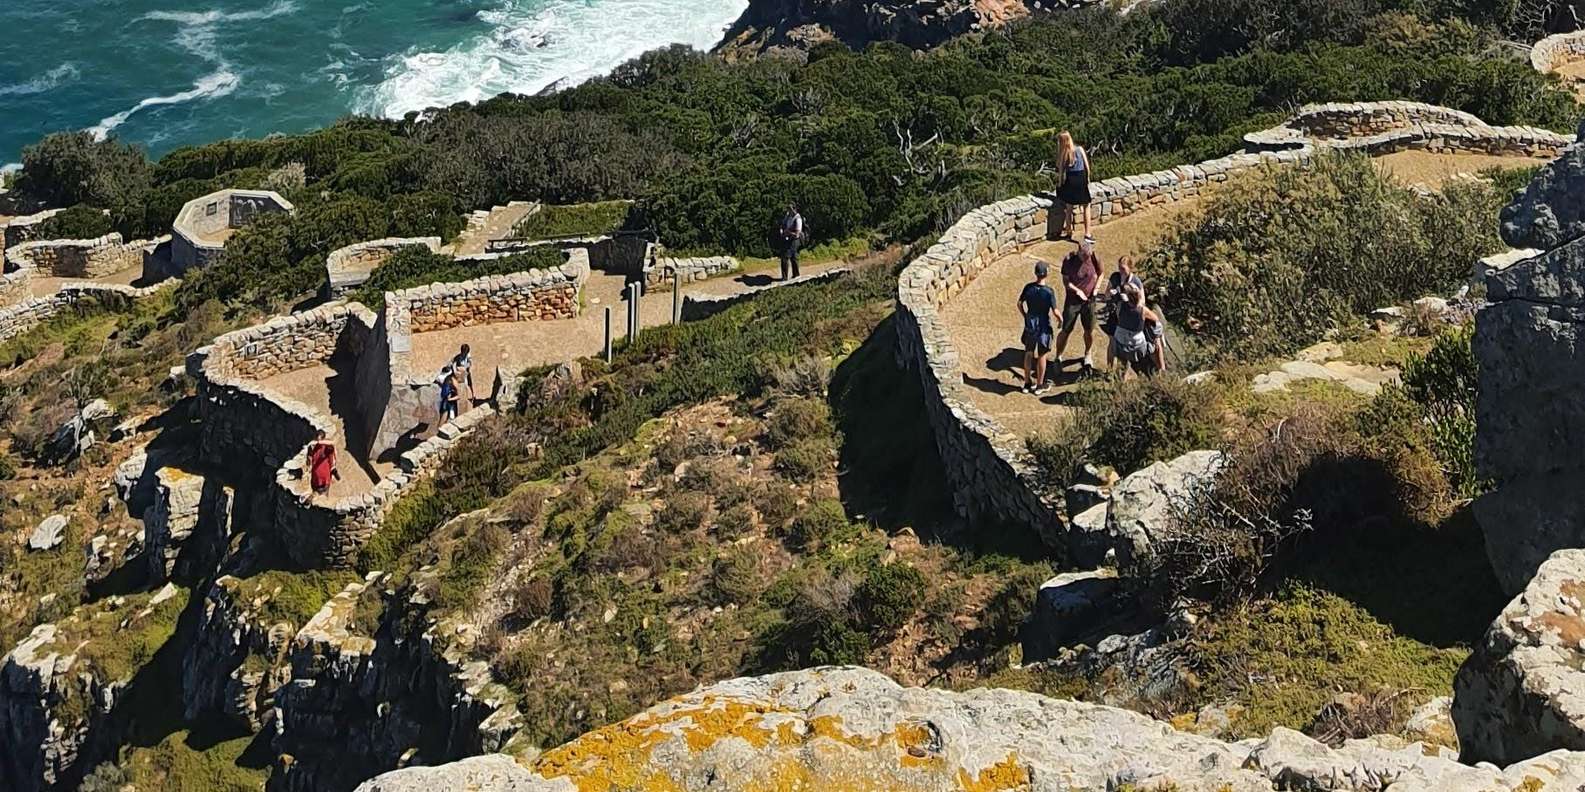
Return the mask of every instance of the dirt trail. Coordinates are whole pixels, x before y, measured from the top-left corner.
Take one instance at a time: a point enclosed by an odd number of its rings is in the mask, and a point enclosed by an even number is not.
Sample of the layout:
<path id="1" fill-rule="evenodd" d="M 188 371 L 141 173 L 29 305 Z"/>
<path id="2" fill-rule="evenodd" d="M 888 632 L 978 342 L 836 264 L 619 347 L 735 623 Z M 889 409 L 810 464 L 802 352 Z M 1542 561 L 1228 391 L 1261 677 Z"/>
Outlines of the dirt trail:
<path id="1" fill-rule="evenodd" d="M 1057 264 L 1076 245 L 1070 241 L 1038 243 L 992 264 L 946 305 L 941 315 L 950 330 L 959 355 L 962 372 L 974 403 L 998 420 L 1004 428 L 1022 437 L 1047 429 L 1067 412 L 1067 404 L 1081 377 L 1077 361 L 1083 354 L 1082 329 L 1076 329 L 1060 356 L 1054 352 L 1048 372 L 1056 386 L 1039 397 L 1019 391 L 1022 380 L 1021 318 L 1016 309 L 1016 300 L 1024 284 L 1032 280 L 1033 263 L 1038 259 L 1051 263 L 1053 288 L 1062 296 Z M 1117 258 L 1127 253 L 1138 259 L 1148 252 L 1174 219 L 1200 207 L 1201 197 L 1142 211 L 1092 228 L 1106 275 L 1115 271 Z M 1403 183 L 1438 188 L 1456 174 L 1472 174 L 1490 167 L 1521 168 L 1546 162 L 1538 159 L 1467 154 L 1438 155 L 1422 151 L 1405 151 L 1379 157 L 1377 161 Z M 1096 366 L 1104 366 L 1106 343 L 1097 328 L 1092 354 Z M 1056 358 L 1074 361 L 1058 372 Z"/>

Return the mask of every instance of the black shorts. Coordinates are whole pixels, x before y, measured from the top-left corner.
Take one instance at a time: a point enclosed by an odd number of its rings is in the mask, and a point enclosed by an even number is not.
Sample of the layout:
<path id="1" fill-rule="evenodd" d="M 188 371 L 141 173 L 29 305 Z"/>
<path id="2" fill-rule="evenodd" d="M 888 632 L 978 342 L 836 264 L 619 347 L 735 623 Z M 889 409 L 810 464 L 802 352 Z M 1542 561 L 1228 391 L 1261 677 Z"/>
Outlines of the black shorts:
<path id="1" fill-rule="evenodd" d="M 1081 319 L 1086 330 L 1093 330 L 1095 326 L 1095 315 L 1092 300 L 1079 300 L 1069 295 L 1063 305 L 1062 318 L 1062 332 L 1071 332 L 1077 322 Z"/>
<path id="2" fill-rule="evenodd" d="M 1049 330 L 1042 332 L 1027 329 L 1023 334 L 1021 339 L 1026 352 L 1033 352 L 1043 355 L 1049 353 L 1052 343 L 1052 335 Z"/>

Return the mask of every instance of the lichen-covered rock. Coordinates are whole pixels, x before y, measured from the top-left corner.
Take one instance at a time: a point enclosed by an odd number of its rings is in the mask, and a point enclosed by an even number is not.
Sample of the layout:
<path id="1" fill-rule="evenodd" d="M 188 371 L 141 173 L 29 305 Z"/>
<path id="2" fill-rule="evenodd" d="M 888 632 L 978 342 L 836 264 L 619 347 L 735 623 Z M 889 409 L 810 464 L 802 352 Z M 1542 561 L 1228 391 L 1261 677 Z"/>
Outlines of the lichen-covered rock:
<path id="1" fill-rule="evenodd" d="M 1468 761 L 1513 762 L 1560 748 L 1585 750 L 1585 634 L 1585 549 L 1560 550 L 1544 563 L 1524 591 L 1505 608 L 1456 677 L 1453 715 L 1463 758 Z"/>
<path id="2" fill-rule="evenodd" d="M 152 504 L 144 513 L 144 543 L 153 580 L 163 580 L 173 576 L 185 579 L 201 575 L 204 560 L 215 558 L 229 531 L 231 500 L 231 491 L 219 482 L 174 468 L 162 468 L 155 475 L 155 492 Z"/>
<path id="3" fill-rule="evenodd" d="M 1585 180 L 1585 142 L 1578 142 L 1569 147 L 1554 161 L 1542 167 L 1539 173 L 1513 203 L 1501 212 L 1501 236 L 1512 247 L 1548 249 L 1585 235 Z M 1585 137 L 1585 122 L 1581 123 L 1579 134 Z"/>
<path id="4" fill-rule="evenodd" d="M 1389 787 L 1395 792 L 1573 789 L 1585 779 L 1585 753 L 1559 752 L 1502 770 L 1464 765 L 1419 743 L 1360 740 L 1336 749 L 1283 728 L 1264 740 L 1230 743 L 1186 733 L 1137 713 L 1016 691 L 985 689 L 962 692 L 902 687 L 876 672 L 855 668 L 816 669 L 725 681 L 663 703 L 625 721 L 599 729 L 522 763 L 503 757 L 387 774 L 361 785 L 358 792 L 406 792 L 417 789 L 486 792 L 568 792 L 593 789 L 742 790 L 1012 790 L 1059 792 L 1129 788 L 1234 791 L 1284 789 L 1377 791 Z"/>
<path id="5" fill-rule="evenodd" d="M 1106 518 L 1104 524 L 1097 519 L 1099 506 L 1092 507 L 1073 521 L 1071 543 L 1073 561 L 1081 567 L 1096 567 L 1106 563 L 1123 565 L 1150 554 L 1156 540 L 1176 511 L 1184 506 L 1196 490 L 1209 484 L 1226 463 L 1225 455 L 1217 450 L 1190 451 L 1170 461 L 1154 463 L 1121 479 L 1111 490 L 1111 500 L 1104 506 Z"/>
<path id="6" fill-rule="evenodd" d="M 55 514 L 46 518 L 38 524 L 30 535 L 28 541 L 28 548 L 33 551 L 40 551 L 49 550 L 59 546 L 64 539 L 69 520 L 65 515 Z"/>
<path id="7" fill-rule="evenodd" d="M 1585 459 L 1557 450 L 1585 447 L 1585 242 L 1580 239 L 1487 277 L 1489 305 L 1477 314 L 1473 348 L 1479 364 L 1475 454 L 1478 473 L 1495 486 L 1475 503 L 1474 512 L 1484 532 L 1488 555 L 1500 583 L 1509 594 L 1520 591 L 1536 568 L 1556 549 L 1585 546 L 1585 501 L 1555 495 L 1585 488 Z"/>

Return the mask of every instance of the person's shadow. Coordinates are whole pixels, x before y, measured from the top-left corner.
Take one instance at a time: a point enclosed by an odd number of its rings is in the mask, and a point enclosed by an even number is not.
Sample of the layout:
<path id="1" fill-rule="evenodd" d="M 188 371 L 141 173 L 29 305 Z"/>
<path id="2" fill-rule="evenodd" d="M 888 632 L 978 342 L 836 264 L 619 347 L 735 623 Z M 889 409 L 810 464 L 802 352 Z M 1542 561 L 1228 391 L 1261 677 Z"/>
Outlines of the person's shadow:
<path id="1" fill-rule="evenodd" d="M 778 278 L 768 274 L 745 274 L 739 276 L 736 280 L 746 287 L 753 288 L 767 286 L 777 282 Z"/>

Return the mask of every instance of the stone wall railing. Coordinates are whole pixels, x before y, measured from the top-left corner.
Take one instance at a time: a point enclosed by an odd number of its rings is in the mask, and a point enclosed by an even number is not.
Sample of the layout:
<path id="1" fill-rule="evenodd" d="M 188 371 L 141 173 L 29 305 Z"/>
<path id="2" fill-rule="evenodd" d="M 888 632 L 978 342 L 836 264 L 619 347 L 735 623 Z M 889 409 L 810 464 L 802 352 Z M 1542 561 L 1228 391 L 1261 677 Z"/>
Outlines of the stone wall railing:
<path id="1" fill-rule="evenodd" d="M 39 224 L 65 210 L 58 208 L 41 211 L 35 214 L 13 217 L 0 224 L 0 236 L 3 236 L 3 247 L 7 249 L 16 245 L 33 240 L 37 238 Z"/>
<path id="2" fill-rule="evenodd" d="M 486 252 L 504 254 L 517 253 L 537 247 L 555 247 L 564 251 L 583 250 L 587 256 L 591 270 L 624 275 L 635 278 L 647 272 L 654 256 L 655 246 L 651 235 L 640 233 L 617 233 L 617 234 L 583 237 L 567 237 L 538 240 L 515 239 L 511 238 L 491 240 L 486 243 Z"/>
<path id="3" fill-rule="evenodd" d="M 378 454 L 396 447 L 412 427 L 432 419 L 439 399 L 438 371 L 414 372 L 411 357 L 411 334 L 467 324 L 575 317 L 579 310 L 580 292 L 590 273 L 587 251 L 577 248 L 567 251 L 567 261 L 558 268 L 508 276 L 492 276 L 455 284 L 438 284 L 387 294 L 373 345 L 377 349 L 359 363 L 358 378 L 360 394 L 384 394 L 384 403 L 370 406 L 368 416 L 380 415 L 366 430 L 371 440 L 371 453 Z M 488 372 L 475 372 L 476 381 L 487 381 Z"/>
<path id="4" fill-rule="evenodd" d="M 25 300 L 19 303 L 0 309 L 0 342 L 23 333 L 85 299 L 116 300 L 134 300 L 151 295 L 174 282 L 139 288 L 116 284 L 98 284 L 86 282 L 64 284 L 55 294 Z"/>
<path id="5" fill-rule="evenodd" d="M 729 256 L 713 256 L 715 257 L 658 258 L 653 266 L 644 272 L 646 288 L 653 288 L 669 283 L 675 274 L 684 284 L 702 280 L 737 271 L 742 267 L 736 258 Z"/>
<path id="6" fill-rule="evenodd" d="M 6 306 L 26 299 L 30 294 L 30 287 L 33 273 L 31 269 L 17 269 L 17 270 L 0 273 L 0 306 Z"/>
<path id="7" fill-rule="evenodd" d="M 31 269 L 43 277 L 85 278 L 98 278 L 142 266 L 146 252 L 153 243 L 149 241 L 124 242 L 120 233 L 113 233 L 94 239 L 69 239 L 25 242 L 9 248 L 5 251 L 6 264 L 12 269 Z"/>
<path id="8" fill-rule="evenodd" d="M 1530 53 L 1530 61 L 1533 68 L 1540 73 L 1549 73 L 1562 66 L 1585 57 L 1585 31 L 1576 31 L 1568 33 L 1555 34 L 1543 38 L 1532 47 Z"/>
<path id="9" fill-rule="evenodd" d="M 274 318 L 262 324 L 229 333 L 217 338 L 204 365 L 205 377 L 215 382 L 243 379 L 261 380 L 329 361 L 346 344 L 348 324 L 360 320 L 365 334 L 373 325 L 373 314 L 359 304 L 315 308 L 309 311 Z M 353 353 L 362 352 L 359 344 Z"/>
<path id="10" fill-rule="evenodd" d="M 398 251 L 410 247 L 423 247 L 432 252 L 439 252 L 442 241 L 439 237 L 422 237 L 418 238 L 387 238 L 357 243 L 334 251 L 327 257 L 326 264 L 328 292 L 331 296 L 341 295 L 365 283 L 376 269 Z"/>
<path id="11" fill-rule="evenodd" d="M 1015 524 L 1031 529 L 1058 554 L 1067 554 L 1068 544 L 1056 494 L 1044 492 L 1023 439 L 1010 433 L 971 400 L 952 338 L 939 312 L 990 263 L 1042 238 L 1056 214 L 1048 197 L 1023 196 L 974 209 L 958 221 L 933 246 L 903 269 L 898 280 L 898 359 L 918 373 L 926 398 L 927 411 L 957 511 L 967 517 Z M 1264 166 L 1282 166 L 1309 161 L 1317 149 L 1355 150 L 1373 154 L 1411 148 L 1443 152 L 1473 152 L 1550 157 L 1572 142 L 1574 137 L 1526 127 L 1491 127 L 1466 114 L 1414 102 L 1308 106 L 1297 114 L 1295 122 L 1245 137 L 1250 151 L 1172 169 L 1104 180 L 1092 186 L 1094 214 L 1100 224 L 1145 209 L 1187 199 L 1234 175 Z M 1362 131 L 1360 135 L 1337 140 L 1310 138 L 1303 129 Z M 1436 123 L 1437 119 L 1460 120 L 1464 124 Z"/>

